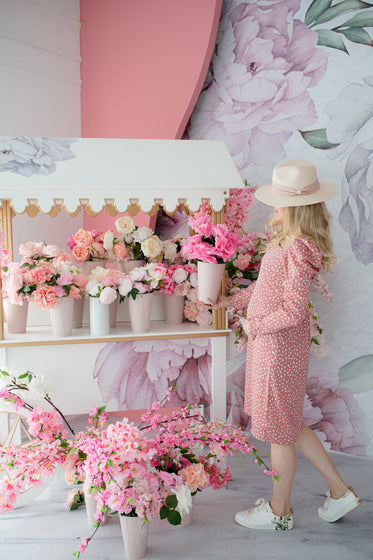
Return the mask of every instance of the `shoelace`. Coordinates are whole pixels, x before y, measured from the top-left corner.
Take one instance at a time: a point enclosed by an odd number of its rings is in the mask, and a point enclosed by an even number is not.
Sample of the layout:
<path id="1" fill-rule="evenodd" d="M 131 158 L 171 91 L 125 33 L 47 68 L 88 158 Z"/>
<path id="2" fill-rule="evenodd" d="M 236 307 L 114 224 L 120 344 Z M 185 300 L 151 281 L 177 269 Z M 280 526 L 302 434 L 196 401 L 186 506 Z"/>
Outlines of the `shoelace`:
<path id="1" fill-rule="evenodd" d="M 259 498 L 254 505 L 257 506 L 251 509 L 250 508 L 250 513 L 255 515 L 256 514 L 261 513 L 261 512 L 266 510 L 266 502 L 263 498 Z"/>

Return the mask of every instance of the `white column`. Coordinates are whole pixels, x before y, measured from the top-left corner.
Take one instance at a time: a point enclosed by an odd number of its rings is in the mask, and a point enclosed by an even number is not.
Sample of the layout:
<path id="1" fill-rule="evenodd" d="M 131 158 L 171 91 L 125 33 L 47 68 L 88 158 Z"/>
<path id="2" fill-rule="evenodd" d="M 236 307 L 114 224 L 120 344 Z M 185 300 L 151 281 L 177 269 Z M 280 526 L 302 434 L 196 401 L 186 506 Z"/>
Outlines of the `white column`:
<path id="1" fill-rule="evenodd" d="M 225 421 L 226 417 L 226 337 L 211 337 L 212 355 L 211 382 L 212 386 L 211 419 L 213 420 L 217 419 Z"/>

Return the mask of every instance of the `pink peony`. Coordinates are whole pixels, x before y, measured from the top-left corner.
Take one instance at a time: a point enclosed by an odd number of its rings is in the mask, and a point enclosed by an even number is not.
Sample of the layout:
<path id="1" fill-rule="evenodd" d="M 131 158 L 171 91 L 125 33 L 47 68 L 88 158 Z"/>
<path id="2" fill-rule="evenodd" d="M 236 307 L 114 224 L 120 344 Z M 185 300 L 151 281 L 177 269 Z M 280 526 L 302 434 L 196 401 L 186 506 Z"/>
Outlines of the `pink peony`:
<path id="1" fill-rule="evenodd" d="M 64 288 L 61 286 L 56 286 L 55 289 L 55 293 L 57 297 L 63 297 L 67 295 Z"/>
<path id="2" fill-rule="evenodd" d="M 90 252 L 88 248 L 84 246 L 78 245 L 77 245 L 73 247 L 72 251 L 72 255 L 75 261 L 79 263 L 86 261 L 90 258 Z"/>
<path id="3" fill-rule="evenodd" d="M 140 282 L 134 282 L 133 287 L 133 288 L 138 290 L 140 293 L 140 294 L 148 292 L 148 286 Z"/>
<path id="4" fill-rule="evenodd" d="M 270 166 L 285 158 L 284 145 L 293 133 L 311 125 L 317 120 L 314 104 L 310 97 L 309 88 L 316 86 L 325 73 L 327 64 L 327 54 L 317 46 L 318 34 L 294 17 L 300 6 L 300 0 L 289 2 L 246 2 L 238 4 L 227 1 L 221 17 L 217 42 L 206 83 L 191 118 L 187 136 L 191 138 L 224 140 L 242 173 L 248 175 L 251 166 Z"/>
<path id="5" fill-rule="evenodd" d="M 56 290 L 54 287 L 41 285 L 35 290 L 33 294 L 32 300 L 35 306 L 39 307 L 43 309 L 49 309 L 55 307 L 58 303 L 58 297 L 56 294 Z"/>
<path id="6" fill-rule="evenodd" d="M 74 238 L 75 242 L 79 245 L 84 247 L 88 247 L 92 244 L 94 240 L 93 236 L 91 232 L 83 229 L 81 229 L 75 234 Z"/>
<path id="7" fill-rule="evenodd" d="M 82 274 L 75 272 L 72 275 L 73 279 L 73 283 L 81 290 L 85 290 L 84 289 L 86 286 L 87 282 L 87 278 Z"/>
<path id="8" fill-rule="evenodd" d="M 106 304 L 110 304 L 114 302 L 117 297 L 117 293 L 116 290 L 111 287 L 104 287 L 100 294 L 99 299 L 101 303 Z"/>
<path id="9" fill-rule="evenodd" d="M 80 299 L 81 297 L 80 293 L 80 289 L 79 288 L 75 286 L 71 286 L 70 293 L 69 292 L 69 297 L 74 297 L 72 298 Z"/>
<path id="10" fill-rule="evenodd" d="M 72 284 L 73 280 L 73 275 L 70 273 L 63 273 L 57 280 L 57 284 L 61 286 L 68 285 Z"/>
<path id="11" fill-rule="evenodd" d="M 128 251 L 126 247 L 123 243 L 122 243 L 119 242 L 114 244 L 113 249 L 114 254 L 117 260 L 123 260 L 127 258 L 128 256 Z"/>
<path id="12" fill-rule="evenodd" d="M 131 280 L 135 282 L 144 281 L 147 279 L 147 272 L 145 268 L 143 267 L 139 267 L 132 269 L 129 273 Z"/>
<path id="13" fill-rule="evenodd" d="M 120 295 L 126 297 L 132 289 L 132 283 L 131 279 L 127 276 L 123 277 L 119 285 L 118 290 Z"/>
<path id="14" fill-rule="evenodd" d="M 28 242 L 19 246 L 19 252 L 23 257 L 27 258 L 34 257 L 38 257 L 42 256 L 44 247 L 44 243 Z"/>
<path id="15" fill-rule="evenodd" d="M 192 463 L 187 467 L 180 470 L 178 474 L 182 477 L 184 483 L 188 485 L 193 490 L 201 489 L 201 490 L 207 486 L 209 482 L 209 478 L 207 473 L 206 473 L 202 464 L 198 463 L 194 464 Z"/>

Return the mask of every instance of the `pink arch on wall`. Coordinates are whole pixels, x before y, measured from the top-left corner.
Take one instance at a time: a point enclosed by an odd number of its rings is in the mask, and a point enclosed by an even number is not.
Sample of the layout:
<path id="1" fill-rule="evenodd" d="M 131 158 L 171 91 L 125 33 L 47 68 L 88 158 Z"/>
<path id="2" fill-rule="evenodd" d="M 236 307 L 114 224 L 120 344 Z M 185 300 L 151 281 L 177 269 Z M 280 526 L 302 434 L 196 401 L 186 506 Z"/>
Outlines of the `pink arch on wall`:
<path id="1" fill-rule="evenodd" d="M 222 4 L 222 0 L 109 0 L 80 0 L 81 21 L 82 137 L 139 138 L 181 138 L 188 120 L 202 88 L 214 47 Z"/>

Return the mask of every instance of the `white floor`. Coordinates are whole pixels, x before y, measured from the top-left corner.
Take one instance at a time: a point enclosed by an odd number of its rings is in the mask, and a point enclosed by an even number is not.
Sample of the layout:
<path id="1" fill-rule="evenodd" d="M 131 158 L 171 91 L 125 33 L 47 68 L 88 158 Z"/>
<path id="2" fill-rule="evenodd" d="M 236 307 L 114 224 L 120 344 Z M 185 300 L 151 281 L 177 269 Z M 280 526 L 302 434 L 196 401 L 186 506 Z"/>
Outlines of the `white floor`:
<path id="1" fill-rule="evenodd" d="M 269 497 L 271 482 L 248 457 L 243 465 L 237 457 L 229 460 L 234 478 L 228 490 L 206 491 L 196 496 L 192 525 L 186 528 L 172 527 L 165 521 L 153 520 L 150 525 L 148 558 L 155 560 L 189 560 L 193 559 L 214 560 L 274 559 L 279 560 L 291 558 L 302 560 L 364 560 L 373 559 L 373 461 L 366 459 L 332 453 L 332 459 L 347 482 L 352 485 L 363 499 L 363 504 L 334 524 L 325 523 L 318 518 L 316 510 L 324 501 L 325 485 L 320 475 L 303 457 L 299 458 L 293 494 L 293 505 L 295 516 L 295 529 L 288 532 L 277 532 L 251 531 L 234 524 L 233 513 L 252 505 L 258 497 Z M 10 513 L 0 516 L 0 560 L 69 560 L 78 548 L 79 542 L 78 537 L 89 536 L 89 529 L 84 508 L 71 512 L 65 509 L 64 504 L 67 491 L 71 488 L 65 484 L 63 477 L 59 475 L 41 496 L 29 504 Z M 116 560 L 125 559 L 117 515 L 106 526 L 102 527 L 81 558 L 85 560 Z"/>

